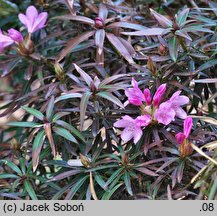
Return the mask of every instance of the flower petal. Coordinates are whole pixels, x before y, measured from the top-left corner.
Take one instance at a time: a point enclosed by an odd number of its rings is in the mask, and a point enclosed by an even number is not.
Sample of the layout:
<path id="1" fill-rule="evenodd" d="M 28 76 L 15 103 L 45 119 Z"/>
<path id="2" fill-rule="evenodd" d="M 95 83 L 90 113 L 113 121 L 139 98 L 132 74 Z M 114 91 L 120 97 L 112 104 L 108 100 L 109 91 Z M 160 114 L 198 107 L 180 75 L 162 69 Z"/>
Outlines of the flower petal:
<path id="1" fill-rule="evenodd" d="M 138 116 L 135 120 L 135 124 L 140 127 L 149 125 L 149 123 L 150 123 L 152 119 L 150 115 L 141 115 L 143 116 Z"/>
<path id="2" fill-rule="evenodd" d="M 186 137 L 185 136 L 182 132 L 178 132 L 180 133 L 177 133 L 175 137 L 177 142 L 180 144 L 182 144 L 184 141 Z"/>
<path id="3" fill-rule="evenodd" d="M 175 120 L 175 116 L 176 112 L 171 107 L 171 103 L 167 101 L 167 102 L 162 103 L 159 107 L 160 108 L 155 111 L 155 115 L 154 116 L 156 120 L 160 123 L 165 124 L 163 125 L 168 125 L 170 123 Z"/>
<path id="4" fill-rule="evenodd" d="M 184 134 L 186 137 L 187 139 L 191 131 L 193 125 L 193 121 L 191 117 L 187 117 L 184 121 Z"/>
<path id="5" fill-rule="evenodd" d="M 128 128 L 126 128 L 122 131 L 121 135 L 121 139 L 125 142 L 127 142 L 132 139 L 134 135 L 134 131 L 128 130 Z"/>
<path id="6" fill-rule="evenodd" d="M 40 13 L 38 17 L 37 16 L 37 20 L 36 18 L 34 22 L 32 29 L 33 27 L 33 32 L 34 32 L 44 27 L 47 20 L 48 14 L 47 12 L 43 12 L 41 13 Z"/>
<path id="7" fill-rule="evenodd" d="M 134 139 L 134 144 L 136 144 L 140 139 L 143 133 L 142 134 L 142 129 L 140 127 L 136 127 L 138 128 L 134 131 L 133 135 Z"/>
<path id="8" fill-rule="evenodd" d="M 135 120 L 130 117 L 130 116 L 126 115 L 122 117 L 123 118 L 114 123 L 114 126 L 120 128 L 128 127 L 130 123 L 131 125 L 134 121 Z"/>
<path id="9" fill-rule="evenodd" d="M 155 107 L 157 107 L 159 104 L 161 100 L 163 94 L 165 93 L 166 89 L 166 84 L 161 84 L 158 88 L 155 94 L 154 93 L 153 102 Z"/>
<path id="10" fill-rule="evenodd" d="M 27 18 L 24 14 L 20 13 L 18 16 L 19 19 L 21 23 L 27 27 L 28 23 L 29 22 Z"/>
<path id="11" fill-rule="evenodd" d="M 143 93 L 144 95 L 145 101 L 148 106 L 151 105 L 151 101 L 152 101 L 150 90 L 146 88 Z"/>
<path id="12" fill-rule="evenodd" d="M 180 107 L 177 107 L 175 110 L 176 116 L 182 119 L 185 119 L 187 117 L 187 113 Z"/>

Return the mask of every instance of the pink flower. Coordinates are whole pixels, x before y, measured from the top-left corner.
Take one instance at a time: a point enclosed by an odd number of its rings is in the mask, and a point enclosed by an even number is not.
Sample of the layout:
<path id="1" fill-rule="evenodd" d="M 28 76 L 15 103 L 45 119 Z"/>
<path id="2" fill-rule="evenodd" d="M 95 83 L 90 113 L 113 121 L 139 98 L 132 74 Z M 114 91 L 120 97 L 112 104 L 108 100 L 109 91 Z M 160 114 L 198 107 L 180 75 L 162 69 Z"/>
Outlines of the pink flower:
<path id="1" fill-rule="evenodd" d="M 141 106 L 143 101 L 145 101 L 145 97 L 141 90 L 139 89 L 138 84 L 134 78 L 132 78 L 132 84 L 133 88 L 130 88 L 125 90 L 125 94 L 128 98 L 128 101 L 132 104 L 137 106 Z"/>
<path id="2" fill-rule="evenodd" d="M 155 112 L 154 116 L 156 120 L 160 123 L 165 124 L 163 125 L 168 125 L 170 123 L 175 120 L 175 114 L 176 114 L 174 110 L 171 106 L 171 103 L 167 101 L 167 102 L 162 103 L 159 107 Z"/>
<path id="3" fill-rule="evenodd" d="M 8 36 L 16 42 L 22 42 L 23 41 L 23 37 L 21 33 L 18 31 L 12 28 L 8 30 Z"/>
<path id="4" fill-rule="evenodd" d="M 172 96 L 169 101 L 171 102 L 171 106 L 174 111 L 176 112 L 176 116 L 182 119 L 185 119 L 187 116 L 186 112 L 180 107 L 188 103 L 189 103 L 189 98 L 186 96 L 179 96 L 181 92 L 182 91 L 176 91 Z"/>
<path id="5" fill-rule="evenodd" d="M 3 51 L 5 47 L 9 46 L 14 43 L 14 40 L 8 36 L 4 35 L 0 29 L 0 52 L 2 52 Z"/>
<path id="6" fill-rule="evenodd" d="M 184 121 L 184 127 L 183 132 L 180 132 L 175 135 L 177 136 L 175 136 L 178 143 L 181 144 L 185 141 L 184 140 L 188 138 L 191 131 L 193 125 L 193 121 L 191 117 L 187 117 Z"/>
<path id="7" fill-rule="evenodd" d="M 139 116 L 135 119 L 134 119 L 127 115 L 126 115 L 122 117 L 122 119 L 114 123 L 114 126 L 118 128 L 124 128 L 124 129 L 121 134 L 121 137 L 124 142 L 126 142 L 132 139 L 133 138 L 135 144 L 138 142 L 142 135 L 142 128 L 140 127 L 147 126 L 151 121 L 151 116 L 147 115 Z"/>
<path id="8" fill-rule="evenodd" d="M 166 89 L 166 84 L 161 84 L 158 88 L 153 98 L 153 101 L 154 107 L 158 107 L 159 104 L 161 100 L 163 94 L 165 93 Z"/>
<path id="9" fill-rule="evenodd" d="M 38 14 L 38 13 L 37 9 L 33 6 L 29 6 L 26 11 L 26 15 L 25 15 L 21 13 L 18 15 L 19 19 L 26 27 L 29 33 L 32 33 L 40 29 L 45 27 L 45 24 L 47 20 L 48 15 L 47 12 L 43 12 Z"/>

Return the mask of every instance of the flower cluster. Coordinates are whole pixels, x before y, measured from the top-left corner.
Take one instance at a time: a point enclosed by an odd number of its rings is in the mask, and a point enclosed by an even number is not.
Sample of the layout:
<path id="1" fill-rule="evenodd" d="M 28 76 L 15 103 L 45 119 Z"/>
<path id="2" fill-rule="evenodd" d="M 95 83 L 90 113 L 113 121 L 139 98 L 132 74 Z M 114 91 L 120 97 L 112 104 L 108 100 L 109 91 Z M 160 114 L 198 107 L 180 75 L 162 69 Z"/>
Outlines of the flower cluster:
<path id="1" fill-rule="evenodd" d="M 160 123 L 164 125 L 167 125 L 174 121 L 176 116 L 184 120 L 187 116 L 186 112 L 180 107 L 189 103 L 189 98 L 185 96 L 181 95 L 181 91 L 177 91 L 172 95 L 170 99 L 162 103 L 161 103 L 163 95 L 166 90 L 166 83 L 159 86 L 153 97 L 152 98 L 150 90 L 146 88 L 143 92 L 138 86 L 138 84 L 135 79 L 132 79 L 132 84 L 133 88 L 129 88 L 125 90 L 125 94 L 128 98 L 129 103 L 140 107 L 141 113 L 142 115 L 137 117 L 136 119 L 132 119 L 131 117 L 126 115 L 122 119 L 117 121 L 114 126 L 118 128 L 124 128 L 121 135 L 122 140 L 126 142 L 133 138 L 136 144 L 142 135 L 142 127 L 148 126 L 151 122 L 156 123 Z"/>
<path id="2" fill-rule="evenodd" d="M 24 25 L 27 29 L 29 34 L 30 34 L 44 27 L 47 20 L 47 16 L 48 16 L 47 12 L 38 13 L 37 9 L 33 6 L 29 6 L 26 11 L 26 15 L 22 14 L 20 14 L 18 15 L 19 19 Z M 21 33 L 15 29 L 11 28 L 12 29 L 9 29 L 7 34 L 3 34 L 3 33 L 0 29 L 0 52 L 1 52 L 7 47 L 15 43 L 18 44 L 19 44 L 24 41 L 23 37 Z"/>

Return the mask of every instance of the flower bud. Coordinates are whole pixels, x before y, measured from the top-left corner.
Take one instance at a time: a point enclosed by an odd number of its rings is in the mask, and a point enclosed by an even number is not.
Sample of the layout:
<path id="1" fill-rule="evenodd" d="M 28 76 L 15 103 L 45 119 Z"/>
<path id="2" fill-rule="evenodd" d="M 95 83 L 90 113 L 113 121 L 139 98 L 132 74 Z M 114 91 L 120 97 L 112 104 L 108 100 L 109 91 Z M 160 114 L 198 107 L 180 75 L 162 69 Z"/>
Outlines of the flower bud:
<path id="1" fill-rule="evenodd" d="M 102 19 L 100 17 L 96 17 L 95 20 L 95 27 L 98 28 L 103 28 L 104 27 L 104 23 Z"/>
<path id="2" fill-rule="evenodd" d="M 18 31 L 12 28 L 8 30 L 8 36 L 16 42 L 18 42 L 18 43 L 23 41 L 24 40 L 22 34 Z"/>
<path id="3" fill-rule="evenodd" d="M 84 167 L 89 168 L 90 166 L 90 160 L 85 156 L 81 154 L 80 155 L 81 163 L 82 163 Z"/>
<path id="4" fill-rule="evenodd" d="M 158 49 L 158 53 L 163 56 L 166 55 L 166 49 L 161 43 Z"/>
<path id="5" fill-rule="evenodd" d="M 62 66 L 57 62 L 54 64 L 54 68 L 57 75 L 58 79 L 63 80 L 64 80 L 65 76 L 65 74 Z"/>

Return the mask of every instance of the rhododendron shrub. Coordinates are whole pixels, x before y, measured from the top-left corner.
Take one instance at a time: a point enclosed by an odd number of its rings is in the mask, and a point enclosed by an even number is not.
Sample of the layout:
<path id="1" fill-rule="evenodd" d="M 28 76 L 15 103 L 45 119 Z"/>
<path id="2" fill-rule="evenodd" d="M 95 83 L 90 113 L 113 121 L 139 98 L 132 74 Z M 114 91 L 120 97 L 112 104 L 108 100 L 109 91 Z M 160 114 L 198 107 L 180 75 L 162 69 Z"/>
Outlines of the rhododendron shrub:
<path id="1" fill-rule="evenodd" d="M 0 11 L 0 103 L 0 195 L 3 199 L 64 199 L 68 200 L 77 199 L 97 200 L 117 199 L 217 199 L 216 177 L 217 173 L 217 84 L 217 60 L 216 3 L 212 1 L 168 1 L 161 5 L 160 1 L 87 1 L 48 0 L 44 1 L 5 1 Z"/>

